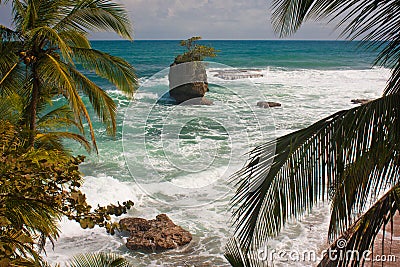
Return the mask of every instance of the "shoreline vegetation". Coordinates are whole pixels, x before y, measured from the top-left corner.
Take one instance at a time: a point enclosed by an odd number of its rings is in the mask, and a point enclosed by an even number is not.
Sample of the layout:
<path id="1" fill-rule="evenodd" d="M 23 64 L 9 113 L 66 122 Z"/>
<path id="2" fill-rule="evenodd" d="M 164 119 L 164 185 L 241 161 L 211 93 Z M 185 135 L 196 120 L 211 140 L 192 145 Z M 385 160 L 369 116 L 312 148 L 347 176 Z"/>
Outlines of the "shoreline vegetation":
<path id="1" fill-rule="evenodd" d="M 90 114 L 82 99 L 82 94 L 87 97 L 97 116 L 104 125 L 110 135 L 116 135 L 116 106 L 113 100 L 105 91 L 92 81 L 76 66 L 94 72 L 114 85 L 128 97 L 132 97 L 138 85 L 133 67 L 125 60 L 92 48 L 87 36 L 90 31 L 113 31 L 125 39 L 132 40 L 132 27 L 125 9 L 112 1 L 102 0 L 60 1 L 21 1 L 15 0 L 10 2 L 12 6 L 13 28 L 0 25 L 0 56 L 1 128 L 0 133 L 2 152 L 1 162 L 0 229 L 0 266 L 47 266 L 42 254 L 46 242 L 54 242 L 59 236 L 58 222 L 64 216 L 79 223 L 82 228 L 104 227 L 109 234 L 114 234 L 119 225 L 112 221 L 111 215 L 120 216 L 133 206 L 132 201 L 93 208 L 86 202 L 86 197 L 80 190 L 82 179 L 78 167 L 85 159 L 81 156 L 76 157 L 63 146 L 66 139 L 78 142 L 89 152 L 98 150 Z M 55 97 L 65 97 L 65 104 L 59 107 L 49 105 Z M 90 142 L 87 138 L 86 130 L 89 130 Z M 93 257 L 104 258 L 102 254 Z M 0 1 L 0 5 L 8 2 Z"/>
<path id="2" fill-rule="evenodd" d="M 49 266 L 43 251 L 47 242 L 54 243 L 60 235 L 59 222 L 64 217 L 76 222 L 84 229 L 103 228 L 109 235 L 125 229 L 143 236 L 145 231 L 151 229 L 168 242 L 160 247 L 176 248 L 177 239 L 184 245 L 192 240 L 192 235 L 173 223 L 164 213 L 151 221 L 128 219 L 131 229 L 113 221 L 134 206 L 133 201 L 94 207 L 90 206 L 81 188 L 84 181 L 78 167 L 86 157 L 77 156 L 64 145 L 66 140 L 77 142 L 89 153 L 99 153 L 90 112 L 82 97 L 86 97 L 97 118 L 110 136 L 115 136 L 117 129 L 117 105 L 107 92 L 91 79 L 91 75 L 106 79 L 130 101 L 139 85 L 135 69 L 125 59 L 94 49 L 87 35 L 93 31 L 113 32 L 130 42 L 133 38 L 132 26 L 127 11 L 113 0 L 0 1 L 0 5 L 10 3 L 13 7 L 13 27 L 0 26 L 0 225 L 0 266 Z M 391 75 L 382 96 L 374 100 L 357 99 L 362 104 L 347 110 L 341 110 L 307 127 L 261 145 L 250 152 L 248 162 L 231 178 L 237 189 L 229 207 L 233 214 L 235 233 L 226 246 L 225 257 L 232 266 L 264 266 L 257 256 L 257 248 L 264 246 L 268 239 L 278 236 L 289 220 L 302 218 L 319 202 L 328 201 L 331 205 L 328 235 L 330 244 L 328 250 L 339 252 L 357 251 L 361 254 L 382 247 L 382 253 L 387 253 L 387 247 L 393 245 L 393 253 L 399 253 L 399 242 L 387 242 L 384 229 L 397 237 L 400 207 L 400 127 L 400 45 L 399 25 L 396 20 L 400 14 L 397 1 L 345 1 L 273 0 L 273 29 L 282 37 L 295 33 L 307 19 L 340 17 L 339 25 L 344 27 L 343 36 L 348 39 L 361 38 L 361 45 L 379 50 L 375 65 L 391 68 Z M 112 254 L 99 253 L 78 255 L 71 259 L 68 266 L 132 266 L 124 257 Z M 176 65 L 215 56 L 218 51 L 209 46 L 193 44 L 201 38 L 194 37 L 180 43 L 189 50 L 175 58 Z M 327 252 L 318 266 L 360 266 L 367 262 L 364 258 L 331 258 Z M 180 232 L 180 236 L 159 231 L 161 222 Z M 202 100 L 209 86 L 206 78 L 202 83 Z M 64 98 L 64 105 L 56 106 L 52 104 L 54 98 Z M 280 103 L 259 102 L 259 106 L 266 108 Z M 147 237 L 146 248 L 153 246 L 154 238 Z M 199 72 L 206 76 L 203 64 Z M 135 247 L 143 244 L 131 243 Z"/>

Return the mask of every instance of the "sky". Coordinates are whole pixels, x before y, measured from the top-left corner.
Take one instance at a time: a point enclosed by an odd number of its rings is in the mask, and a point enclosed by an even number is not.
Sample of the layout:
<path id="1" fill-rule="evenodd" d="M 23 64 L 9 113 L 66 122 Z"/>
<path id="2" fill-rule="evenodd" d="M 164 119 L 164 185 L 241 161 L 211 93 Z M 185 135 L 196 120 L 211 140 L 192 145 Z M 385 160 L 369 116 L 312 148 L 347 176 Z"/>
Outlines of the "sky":
<path id="1" fill-rule="evenodd" d="M 273 32 L 271 22 L 271 0 L 158 0 L 116 0 L 125 6 L 133 23 L 134 29 L 134 38 L 138 40 L 151 40 L 155 39 L 164 40 L 177 40 L 186 39 L 192 36 L 201 36 L 207 40 L 218 39 L 228 40 L 235 39 L 259 39 L 263 40 L 278 39 L 278 36 Z M 328 25 L 326 21 L 321 22 L 308 22 L 294 35 L 285 39 L 314 40 L 336 40 L 340 32 L 333 31 L 334 25 Z M 10 26 L 10 7 L 0 6 L 0 24 Z M 93 33 L 90 38 L 95 40 L 118 39 L 118 35 L 107 33 Z"/>

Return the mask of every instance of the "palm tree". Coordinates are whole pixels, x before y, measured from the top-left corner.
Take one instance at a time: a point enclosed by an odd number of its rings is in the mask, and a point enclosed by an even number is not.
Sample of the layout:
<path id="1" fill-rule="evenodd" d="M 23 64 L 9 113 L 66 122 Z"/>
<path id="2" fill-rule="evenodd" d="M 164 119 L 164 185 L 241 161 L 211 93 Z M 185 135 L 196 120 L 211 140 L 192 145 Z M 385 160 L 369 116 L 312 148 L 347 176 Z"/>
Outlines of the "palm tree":
<path id="1" fill-rule="evenodd" d="M 358 250 L 360 254 L 372 247 L 376 236 L 383 226 L 393 221 L 396 211 L 400 211 L 400 67 L 400 6 L 398 0 L 273 0 L 273 23 L 275 31 L 283 37 L 293 33 L 308 19 L 330 19 L 338 22 L 338 28 L 342 28 L 342 37 L 352 40 L 359 37 L 365 47 L 379 51 L 375 64 L 389 66 L 393 71 L 381 98 L 351 109 L 341 111 L 321 120 L 306 128 L 281 137 L 274 141 L 262 145 L 254 149 L 250 155 L 249 163 L 232 177 L 239 187 L 232 201 L 233 215 L 236 226 L 234 238 L 227 245 L 226 257 L 235 266 L 262 266 L 256 256 L 256 250 L 264 246 L 267 239 L 278 234 L 289 218 L 298 218 L 308 213 L 317 202 L 329 200 L 331 204 L 331 214 L 328 234 L 330 241 L 334 241 L 330 248 L 344 251 L 349 250 Z M 356 266 L 363 265 L 364 261 L 341 259 L 333 263 L 326 255 L 319 266 Z M 346 240 L 347 246 L 343 248 L 335 240 L 339 237 Z M 376 201 L 370 206 L 371 199 Z"/>
<path id="2" fill-rule="evenodd" d="M 109 0 L 50 0 L 46 1 L 38 0 L 0 0 L 0 5 L 11 1 L 13 16 L 13 30 L 0 24 L 0 96 L 5 97 L 15 93 L 24 97 L 24 122 L 30 130 L 29 146 L 33 146 L 36 141 L 39 107 L 44 105 L 57 95 L 65 97 L 74 116 L 74 120 L 83 134 L 83 120 L 87 120 L 93 147 L 97 150 L 94 132 L 89 113 L 80 95 L 86 95 L 98 116 L 105 125 L 110 134 L 116 134 L 116 106 L 113 100 L 103 90 L 80 71 L 81 67 L 93 72 L 114 84 L 119 89 L 131 97 L 137 85 L 137 79 L 132 66 L 122 59 L 92 48 L 88 38 L 88 31 L 112 31 L 127 39 L 132 40 L 131 26 L 127 13 L 123 7 Z"/>

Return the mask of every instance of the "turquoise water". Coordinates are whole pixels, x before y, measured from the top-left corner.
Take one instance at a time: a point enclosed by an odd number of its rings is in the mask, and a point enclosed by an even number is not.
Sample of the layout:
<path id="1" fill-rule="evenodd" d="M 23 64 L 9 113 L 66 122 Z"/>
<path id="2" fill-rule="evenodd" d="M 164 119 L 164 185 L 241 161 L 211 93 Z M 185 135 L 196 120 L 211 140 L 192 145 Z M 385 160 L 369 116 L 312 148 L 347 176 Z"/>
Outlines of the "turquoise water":
<path id="1" fill-rule="evenodd" d="M 321 118 L 339 110 L 353 107 L 349 100 L 356 98 L 376 98 L 381 94 L 389 74 L 388 69 L 371 67 L 377 52 L 357 50 L 358 42 L 309 41 L 202 41 L 222 51 L 207 66 L 210 88 L 207 97 L 215 103 L 210 106 L 169 105 L 163 97 L 168 90 L 168 67 L 182 50 L 178 45 L 179 41 L 95 41 L 94 47 L 125 59 L 135 66 L 141 85 L 134 100 L 130 101 L 105 81 L 87 73 L 114 98 L 118 106 L 118 131 L 115 137 L 107 136 L 100 123 L 95 122 L 96 134 L 99 147 L 99 155 L 89 155 L 86 163 L 80 166 L 86 180 L 84 189 L 91 205 L 105 204 L 132 199 L 136 206 L 128 215 L 150 219 L 161 213 L 166 213 L 178 224 L 192 232 L 193 240 L 190 244 L 177 250 L 160 253 L 146 254 L 128 251 L 124 246 L 126 237 L 121 235 L 109 236 L 101 229 L 81 230 L 78 225 L 64 220 L 61 225 L 62 233 L 53 252 L 49 246 L 47 259 L 51 262 L 64 262 L 73 255 L 81 252 L 110 251 L 123 254 L 137 266 L 229 266 L 223 257 L 224 243 L 232 233 L 230 225 L 229 200 L 234 193 L 227 181 L 232 173 L 240 168 L 246 161 L 246 153 L 257 145 L 279 136 L 305 127 Z M 276 238 L 268 242 L 270 246 L 277 249 L 304 249 L 320 251 L 325 247 L 329 208 L 322 205 L 315 208 L 311 214 L 298 222 L 293 222 Z M 279 102 L 283 107 L 271 109 L 256 108 L 256 103 L 263 100 Z M 74 151 L 85 152 L 74 144 L 69 144 Z M 312 266 L 316 264 L 294 263 L 293 266 Z M 243 73 L 252 74 L 254 78 L 240 78 Z M 224 75 L 233 79 L 223 79 Z"/>
<path id="2" fill-rule="evenodd" d="M 209 45 L 219 50 L 218 56 L 213 61 L 239 68 L 244 67 L 264 67 L 268 66 L 273 67 L 293 68 L 344 69 L 364 69 L 369 68 L 375 59 L 376 53 L 359 48 L 361 42 L 331 41 L 225 41 L 216 40 L 212 41 L 202 41 L 199 43 Z M 174 57 L 184 50 L 179 46 L 179 42 L 174 40 L 168 41 L 148 41 L 141 40 L 133 42 L 123 41 L 97 41 L 93 42 L 93 47 L 122 57 L 135 66 L 140 77 L 148 77 L 170 65 L 173 61 Z"/>

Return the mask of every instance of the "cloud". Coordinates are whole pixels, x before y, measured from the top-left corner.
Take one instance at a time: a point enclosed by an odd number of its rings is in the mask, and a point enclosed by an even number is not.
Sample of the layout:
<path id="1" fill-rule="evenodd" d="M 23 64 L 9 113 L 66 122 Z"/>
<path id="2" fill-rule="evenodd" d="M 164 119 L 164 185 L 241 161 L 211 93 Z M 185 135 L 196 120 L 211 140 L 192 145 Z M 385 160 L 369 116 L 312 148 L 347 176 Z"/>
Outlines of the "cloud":
<path id="1" fill-rule="evenodd" d="M 121 3 L 125 5 L 133 21 L 135 32 L 135 39 L 184 39 L 194 36 L 201 36 L 205 39 L 276 39 L 277 37 L 273 32 L 270 20 L 271 14 L 271 0 L 249 0 L 245 1 L 229 0 L 120 0 Z M 306 23 L 292 39 L 334 39 L 338 34 L 332 34 L 333 25 L 326 26 L 326 23 L 316 23 Z M 11 11 L 8 7 L 0 6 L 0 24 L 10 25 Z M 103 33 L 95 33 L 91 35 L 93 39 L 116 39 L 119 37 L 115 34 Z"/>
<path id="2" fill-rule="evenodd" d="M 271 15 L 270 6 L 270 0 L 251 0 L 245 1 L 227 0 L 124 0 L 122 2 L 130 12 L 135 28 L 135 35 L 137 39 L 183 39 L 195 35 L 199 35 L 206 39 L 275 39 L 277 38 L 272 29 L 270 19 Z M 325 24 L 313 23 L 308 23 L 292 39 L 334 39 L 336 35 L 330 35 L 332 27 L 327 30 Z"/>
<path id="3" fill-rule="evenodd" d="M 11 10 L 12 10 L 10 5 L 9 4 L 5 5 L 4 4 L 0 5 L 0 24 L 9 27 L 11 26 Z"/>

